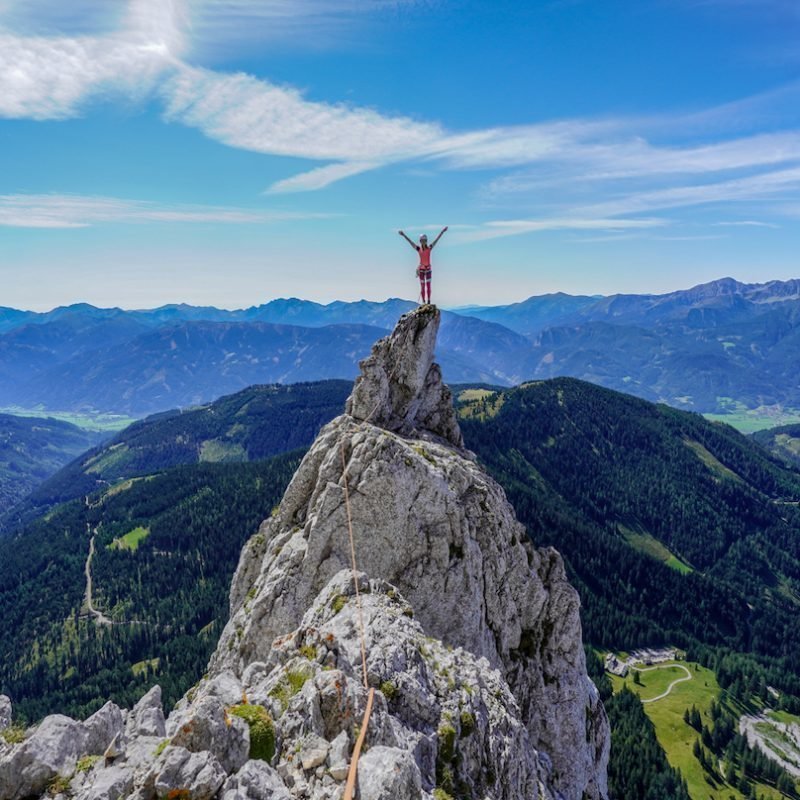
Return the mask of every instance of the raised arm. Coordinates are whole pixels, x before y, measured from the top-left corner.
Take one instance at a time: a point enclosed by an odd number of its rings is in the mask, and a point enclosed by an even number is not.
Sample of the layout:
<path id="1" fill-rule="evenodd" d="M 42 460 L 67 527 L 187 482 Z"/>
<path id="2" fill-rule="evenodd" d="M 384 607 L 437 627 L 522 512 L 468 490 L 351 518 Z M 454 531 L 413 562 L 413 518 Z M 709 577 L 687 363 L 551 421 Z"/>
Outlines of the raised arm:
<path id="1" fill-rule="evenodd" d="M 435 239 L 431 245 L 431 249 L 437 244 L 439 240 L 442 236 L 448 229 L 448 226 L 445 226 L 440 232 Z"/>
<path id="2" fill-rule="evenodd" d="M 398 233 L 400 235 L 416 250 L 418 249 L 416 244 L 401 230 L 399 230 Z"/>

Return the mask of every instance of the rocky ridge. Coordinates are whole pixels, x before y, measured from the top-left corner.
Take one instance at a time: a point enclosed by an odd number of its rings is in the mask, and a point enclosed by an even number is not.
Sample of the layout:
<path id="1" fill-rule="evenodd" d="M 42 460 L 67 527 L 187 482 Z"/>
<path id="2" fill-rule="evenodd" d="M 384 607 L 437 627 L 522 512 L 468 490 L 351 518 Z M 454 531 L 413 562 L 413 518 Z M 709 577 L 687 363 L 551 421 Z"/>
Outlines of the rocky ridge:
<path id="1" fill-rule="evenodd" d="M 392 334 L 376 344 L 357 381 L 344 414 L 324 427 L 288 487 L 279 508 L 244 548 L 231 589 L 231 616 L 204 677 L 164 720 L 157 686 L 128 713 L 109 703 L 85 722 L 49 716 L 35 730 L 0 739 L 0 800 L 21 800 L 46 794 L 88 800 L 156 800 L 340 798 L 368 694 L 362 680 L 359 616 L 350 564 L 345 486 L 349 493 L 364 625 L 367 680 L 377 693 L 357 774 L 361 800 L 464 797 L 516 800 L 531 798 L 605 798 L 609 729 L 597 692 L 586 675 L 576 594 L 566 579 L 561 558 L 553 549 L 533 549 L 499 486 L 484 473 L 464 446 L 450 397 L 433 357 L 440 313 L 428 305 L 403 316 Z M 0 728 L 11 709 L 0 699 Z"/>

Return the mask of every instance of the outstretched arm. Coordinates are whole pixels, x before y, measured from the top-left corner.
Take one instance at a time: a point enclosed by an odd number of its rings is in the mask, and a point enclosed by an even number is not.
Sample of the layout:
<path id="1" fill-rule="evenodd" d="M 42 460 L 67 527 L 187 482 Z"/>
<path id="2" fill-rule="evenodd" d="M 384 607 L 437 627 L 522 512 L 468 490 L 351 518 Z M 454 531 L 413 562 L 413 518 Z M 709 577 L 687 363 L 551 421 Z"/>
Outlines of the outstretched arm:
<path id="1" fill-rule="evenodd" d="M 440 232 L 435 239 L 431 245 L 431 249 L 437 244 L 439 240 L 442 236 L 448 229 L 448 226 L 445 226 Z"/>
<path id="2" fill-rule="evenodd" d="M 416 250 L 417 250 L 417 246 L 401 229 L 397 232 Z"/>

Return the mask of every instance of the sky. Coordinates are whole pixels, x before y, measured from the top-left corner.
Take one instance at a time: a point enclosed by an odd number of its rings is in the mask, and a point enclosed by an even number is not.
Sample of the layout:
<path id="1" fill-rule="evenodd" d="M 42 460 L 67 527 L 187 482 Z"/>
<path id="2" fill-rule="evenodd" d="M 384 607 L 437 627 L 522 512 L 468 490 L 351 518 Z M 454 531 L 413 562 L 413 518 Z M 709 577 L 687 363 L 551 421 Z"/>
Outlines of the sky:
<path id="1" fill-rule="evenodd" d="M 416 254 L 398 235 L 446 232 L 433 256 L 433 300 L 443 306 L 500 304 L 554 291 L 576 294 L 660 293 L 727 276 L 751 283 L 800 276 L 800 0 L 139 0 L 0 0 L 0 306 L 42 310 L 74 302 L 142 309 L 176 301 L 238 309 L 284 296 L 329 301 L 416 296 Z"/>

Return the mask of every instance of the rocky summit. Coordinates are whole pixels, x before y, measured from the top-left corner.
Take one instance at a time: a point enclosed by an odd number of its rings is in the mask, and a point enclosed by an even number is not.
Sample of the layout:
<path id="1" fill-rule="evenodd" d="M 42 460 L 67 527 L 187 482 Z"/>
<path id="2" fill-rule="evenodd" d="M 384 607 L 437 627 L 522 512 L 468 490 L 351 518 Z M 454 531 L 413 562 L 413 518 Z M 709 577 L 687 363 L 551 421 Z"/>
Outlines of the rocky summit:
<path id="1" fill-rule="evenodd" d="M 345 413 L 324 427 L 294 476 L 279 507 L 243 549 L 231 589 L 231 615 L 205 675 L 165 720 L 157 686 L 129 712 L 108 704 L 83 723 L 52 715 L 34 729 L 0 739 L 0 800 L 16 800 L 47 795 L 93 800 L 212 800 L 338 800 L 341 796 L 367 701 L 361 653 L 375 698 L 358 767 L 358 797 L 362 800 L 401 800 L 463 798 L 502 800 L 605 798 L 609 735 L 605 712 L 585 669 L 577 594 L 567 581 L 561 557 L 552 549 L 534 549 L 501 490 L 464 447 L 450 394 L 433 359 L 440 317 L 434 306 L 424 306 L 403 316 L 391 335 L 378 342 L 363 363 Z M 0 727 L 11 724 L 11 705 L 0 697 Z M 351 522 L 358 572 L 352 573 L 348 518 Z"/>

